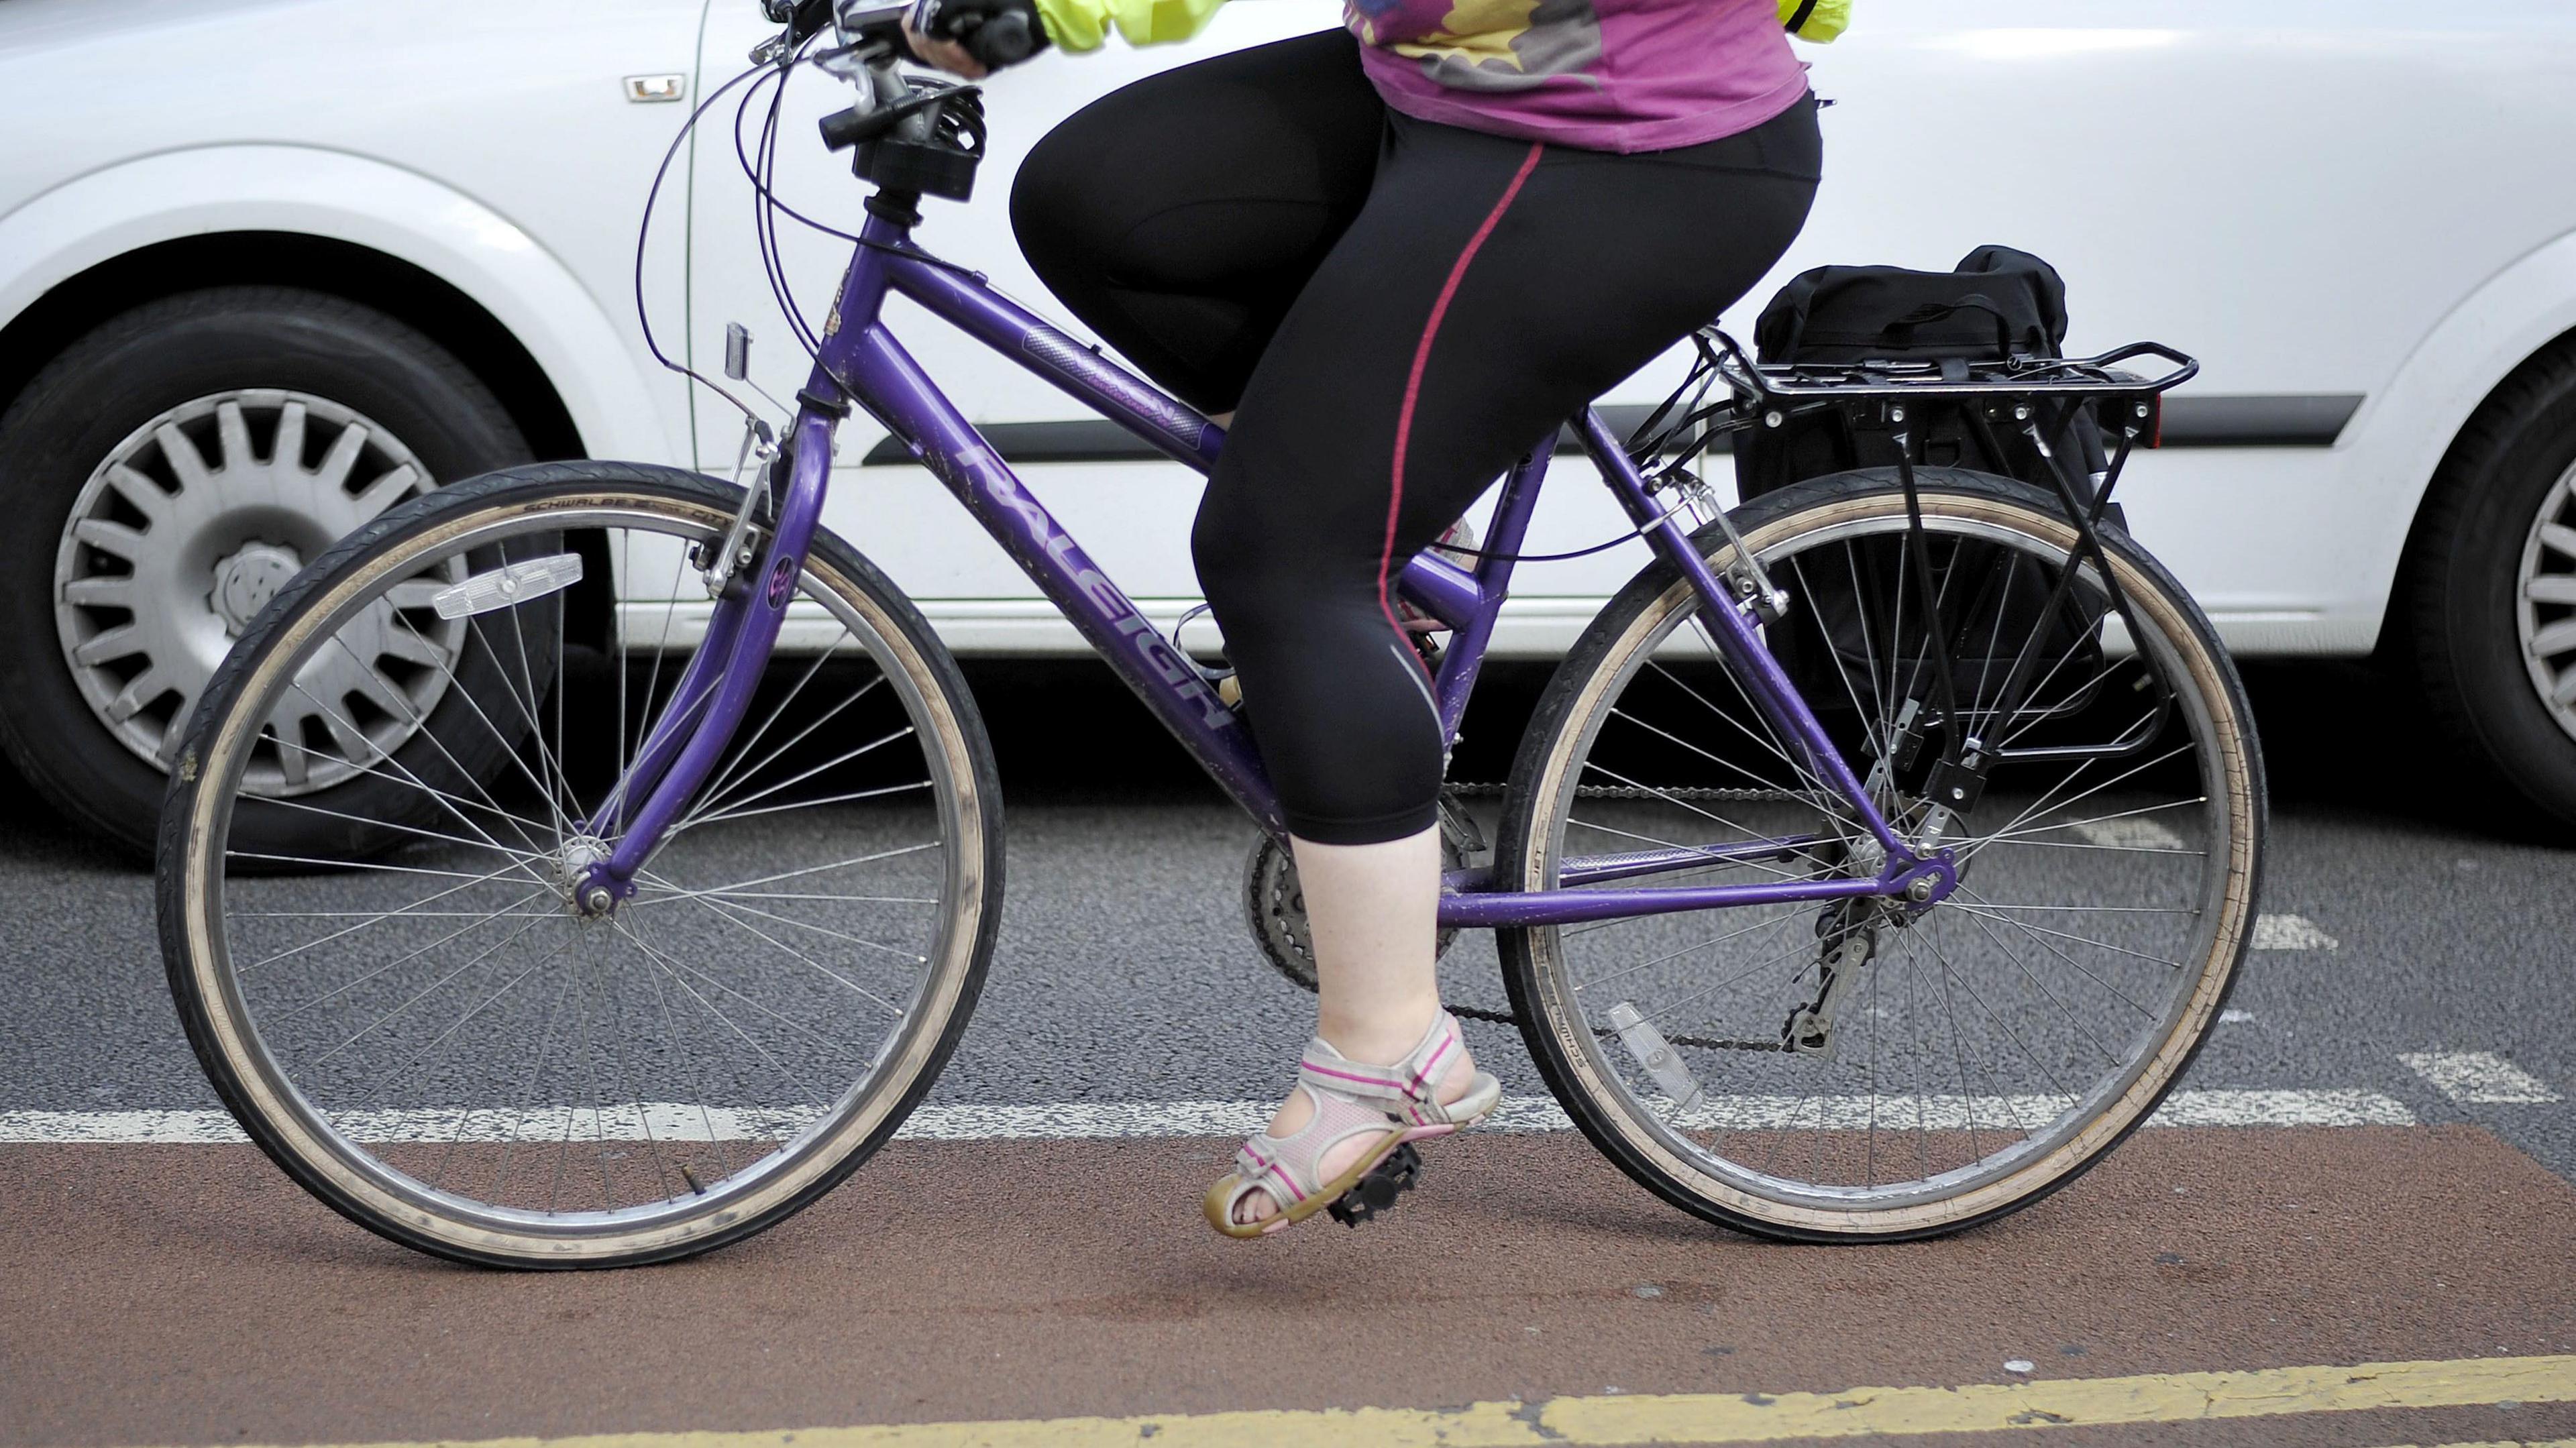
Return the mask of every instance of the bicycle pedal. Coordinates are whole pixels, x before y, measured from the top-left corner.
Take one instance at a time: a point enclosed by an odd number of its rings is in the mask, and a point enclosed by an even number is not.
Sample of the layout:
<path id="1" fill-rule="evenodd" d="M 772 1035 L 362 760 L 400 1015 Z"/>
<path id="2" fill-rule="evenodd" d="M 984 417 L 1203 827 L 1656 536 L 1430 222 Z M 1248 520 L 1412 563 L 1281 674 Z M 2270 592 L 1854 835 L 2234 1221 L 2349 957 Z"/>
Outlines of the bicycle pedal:
<path id="1" fill-rule="evenodd" d="M 1400 1194 L 1415 1186 L 1421 1167 L 1420 1158 L 1411 1143 L 1404 1143 L 1358 1180 L 1353 1187 L 1327 1207 L 1328 1214 L 1352 1229 L 1394 1206 Z"/>

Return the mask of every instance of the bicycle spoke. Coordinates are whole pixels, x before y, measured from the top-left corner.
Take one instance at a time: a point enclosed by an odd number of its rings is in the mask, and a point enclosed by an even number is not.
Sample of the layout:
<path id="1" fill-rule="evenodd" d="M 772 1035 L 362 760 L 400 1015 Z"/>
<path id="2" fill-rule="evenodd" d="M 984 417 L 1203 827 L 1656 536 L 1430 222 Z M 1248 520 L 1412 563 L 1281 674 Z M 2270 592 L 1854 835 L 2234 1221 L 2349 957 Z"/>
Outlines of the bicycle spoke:
<path id="1" fill-rule="evenodd" d="M 1624 787 L 1641 789 L 1678 807 L 1749 838 L 1761 838 L 1746 828 L 1713 812 L 1664 791 L 1640 784 L 1624 775 L 1596 764 L 1587 766 L 1593 771 L 1606 775 Z M 1805 878 L 1796 872 L 1749 859 L 1726 862 L 1759 870 L 1782 879 L 1793 880 Z M 1814 856 L 1804 851 L 1794 851 L 1801 857 L 1821 865 Z M 1670 848 L 1689 850 L 1707 848 L 1674 845 Z"/>
<path id="2" fill-rule="evenodd" d="M 903 1009 L 765 932 L 733 912 L 737 907 L 728 907 L 719 902 L 701 898 L 692 901 L 719 918 L 752 935 L 897 1017 L 904 1015 Z"/>
<path id="3" fill-rule="evenodd" d="M 1997 917 L 2028 935 L 2035 944 L 2047 950 L 2064 964 L 2082 974 L 2103 990 L 2152 1021 L 2159 1013 L 2130 998 L 2069 955 L 2061 948 L 2020 922 L 2007 917 Z M 2029 907 L 2000 907 L 1984 901 L 1963 886 L 1962 891 L 1990 910 Z"/>
<path id="4" fill-rule="evenodd" d="M 498 951 L 513 943 L 539 923 L 537 919 L 532 919 L 510 935 L 479 952 L 454 970 L 434 981 L 431 986 L 412 997 L 315 1058 L 316 1065 L 328 1061 L 350 1046 L 397 1018 Z"/>
<path id="5" fill-rule="evenodd" d="M 1571 988 L 1578 993 L 1593 986 L 1626 977 L 1693 952 L 1728 942 L 1759 929 L 1780 924 L 1802 913 L 1799 909 L 1792 907 L 1731 931 L 1726 932 L 1608 974 L 1577 983 Z"/>
<path id="6" fill-rule="evenodd" d="M 2041 934 L 2114 952 L 2179 970 L 2186 968 L 2179 962 L 2130 949 L 2102 941 L 2014 921 L 2018 928 L 2037 934 Z M 1972 903 L 1961 903 L 1957 907 L 1961 912 L 1973 915 L 1988 913 L 1986 908 Z M 2011 917 L 1998 915 L 1993 917 L 2009 921 Z"/>
<path id="7" fill-rule="evenodd" d="M 407 720 L 415 732 L 414 737 L 423 738 L 462 776 L 470 781 L 476 777 L 459 762 L 440 739 L 415 715 Z M 354 724 L 349 724 L 338 712 L 314 697 L 299 682 L 291 687 L 314 705 L 335 728 L 346 728 L 353 734 L 357 734 Z M 461 810 L 451 805 L 447 809 L 457 820 L 475 833 L 487 846 L 496 850 L 507 850 L 498 841 Z M 392 755 L 385 755 L 385 761 L 427 789 L 426 783 L 418 780 L 417 775 Z M 507 815 L 478 783 L 477 792 L 483 794 L 486 807 L 496 814 Z M 521 842 L 529 853 L 538 853 L 536 843 L 523 835 Z M 349 646 L 335 635 L 333 640 L 346 652 Z M 432 790 L 432 797 L 445 803 L 443 796 Z"/>
<path id="8" fill-rule="evenodd" d="M 933 787 L 929 780 L 916 783 L 860 790 L 837 795 L 745 810 L 731 810 L 721 814 L 703 816 L 674 827 L 670 835 L 699 827 L 803 809 L 812 809 L 927 790 Z"/>
<path id="9" fill-rule="evenodd" d="M 372 926 L 405 916 L 408 911 L 398 910 L 369 913 L 357 925 L 349 926 L 296 947 L 261 958 L 237 968 L 245 976 L 268 965 L 353 935 Z M 426 897 L 419 904 L 442 900 L 472 886 L 496 881 L 517 866 L 513 863 L 493 872 L 477 876 L 460 876 L 447 871 L 404 870 L 400 873 L 417 873 L 459 878 L 464 882 Z M 263 912 L 250 912 L 240 918 L 274 918 Z M 363 912 L 331 912 L 340 918 L 358 916 Z M 388 873 L 396 872 L 396 867 L 376 867 Z"/>
<path id="10" fill-rule="evenodd" d="M 523 839 L 526 828 L 544 829 L 541 823 L 491 804 L 474 801 L 427 785 L 413 776 L 386 773 L 379 765 L 371 763 L 355 771 L 360 775 L 384 781 L 460 808 L 484 810 L 521 829 Z M 333 758 L 302 745 L 271 736 L 269 742 L 283 749 L 289 749 L 318 758 Z"/>
<path id="11" fill-rule="evenodd" d="M 757 763 L 738 772 L 729 768 L 715 783 L 702 790 L 702 802 L 673 828 L 684 829 L 701 818 L 724 808 L 728 790 L 757 776 L 759 772 L 857 702 L 882 681 L 881 677 L 836 705 L 777 746 Z M 786 783 L 793 784 L 818 772 L 858 756 L 855 752 Z M 736 757 L 737 765 L 758 742 L 760 736 L 756 732 L 751 740 L 739 747 Z M 790 696 L 771 712 L 770 720 L 774 720 L 797 691 L 791 691 Z M 805 681 L 801 679 L 795 688 L 800 692 Z M 761 727 L 764 733 L 770 721 L 766 719 Z"/>
<path id="12" fill-rule="evenodd" d="M 736 802 L 738 807 L 764 798 L 861 757 L 885 745 L 911 736 L 914 731 L 909 725 L 899 730 L 854 748 L 828 761 L 811 767 L 790 778 L 749 795 Z M 685 828 L 690 821 L 684 819 L 679 828 Z"/>
<path id="13" fill-rule="evenodd" d="M 725 885 L 673 891 L 672 898 L 691 898 L 713 895 L 740 894 L 752 886 L 770 884 L 902 857 L 941 847 L 941 842 L 933 841 L 920 844 L 874 852 L 831 863 L 734 882 Z"/>
<path id="14" fill-rule="evenodd" d="M 551 917 L 555 912 L 523 912 L 517 908 L 538 897 L 538 892 L 531 892 L 504 909 L 473 919 L 470 923 L 390 961 L 374 970 L 305 1003 L 279 1011 L 274 1019 L 284 1021 L 379 977 L 498 918 L 533 919 Z"/>

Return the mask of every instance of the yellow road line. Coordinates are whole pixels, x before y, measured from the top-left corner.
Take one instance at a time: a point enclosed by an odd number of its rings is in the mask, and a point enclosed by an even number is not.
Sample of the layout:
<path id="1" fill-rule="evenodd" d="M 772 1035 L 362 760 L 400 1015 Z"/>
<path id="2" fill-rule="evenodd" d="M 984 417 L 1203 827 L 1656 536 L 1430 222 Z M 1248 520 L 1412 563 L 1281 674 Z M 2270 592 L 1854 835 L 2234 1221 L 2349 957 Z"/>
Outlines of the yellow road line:
<path id="1" fill-rule="evenodd" d="M 2539 1440 L 2491 1440 L 2434 1445 L 2433 1448 L 2576 1448 L 2576 1439 L 2554 1439 L 2545 1441 Z M 2422 1445 L 2397 1445 L 2397 1448 L 2422 1448 Z"/>
<path id="2" fill-rule="evenodd" d="M 658 1432 L 567 1437 L 476 1440 L 470 1448 L 1004 1448 L 1559 1448 L 1665 1443 L 1736 1444 L 1888 1434 L 1984 1433 L 2060 1427 L 2155 1424 L 2357 1411 L 2576 1401 L 2576 1354 L 2287 1368 L 1937 1387 L 1858 1388 L 1833 1393 L 1628 1395 L 1556 1398 L 1533 1404 L 1487 1402 L 1456 1409 L 1261 1410 L 1193 1414 L 886 1425 L 752 1432 Z M 431 1448 L 426 1444 L 378 1444 L 368 1448 Z"/>

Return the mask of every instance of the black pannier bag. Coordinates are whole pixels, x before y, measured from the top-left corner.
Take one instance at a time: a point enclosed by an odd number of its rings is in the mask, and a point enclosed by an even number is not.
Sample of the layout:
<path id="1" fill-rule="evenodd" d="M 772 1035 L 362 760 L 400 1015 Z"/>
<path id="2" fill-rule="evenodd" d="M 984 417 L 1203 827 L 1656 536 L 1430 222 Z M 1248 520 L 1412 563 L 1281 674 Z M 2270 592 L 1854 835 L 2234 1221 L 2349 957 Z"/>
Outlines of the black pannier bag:
<path id="1" fill-rule="evenodd" d="M 1784 286 L 1762 313 L 1754 332 L 1758 360 L 1766 364 L 1904 362 L 1986 362 L 2061 356 L 2068 318 L 2060 273 L 2038 256 L 1991 244 L 1971 252 L 1949 273 L 1889 267 L 1823 267 L 1803 273 Z M 1736 438 L 1739 493 L 1746 501 L 1803 478 L 1855 468 L 1895 464 L 1893 437 L 1883 426 L 1836 409 L 1794 417 L 1783 428 L 1757 428 Z M 2054 492 L 2045 463 L 2024 438 L 2007 425 L 1990 429 L 1998 457 L 1964 416 L 1932 410 L 1913 428 L 1916 465 L 1955 466 L 2012 476 Z M 2081 414 L 2063 437 L 2052 440 L 2086 483 L 2106 465 L 2099 431 L 2088 414 Z"/>
<path id="2" fill-rule="evenodd" d="M 1763 311 L 1754 331 L 1758 360 L 1766 364 L 1940 363 L 1966 381 L 1966 363 L 2061 357 L 2067 325 L 2064 281 L 2046 260 L 2011 248 L 1987 245 L 1971 252 L 1949 273 L 1886 267 L 1822 267 L 1794 277 Z M 2052 712 L 2081 705 L 2066 684 L 2099 675 L 2100 599 L 2087 593 L 2082 608 L 2042 622 L 2056 579 L 2026 565 L 1999 581 L 2001 551 L 1993 545 L 1932 540 L 1934 568 L 1961 580 L 1944 605 L 1953 688 L 1971 727 L 2002 733 L 2032 721 L 2027 713 L 2003 726 L 1976 716 L 1999 705 L 2006 678 L 2024 647 L 2038 656 L 2030 683 L 2071 653 L 2048 687 L 2025 691 L 2022 708 Z M 1888 616 L 1863 618 L 1848 581 L 1815 580 L 1784 626 L 1768 631 L 1773 650 L 1813 706 L 1896 717 L 1909 698 L 1927 712 L 1942 702 L 1923 658 L 1921 620 L 1909 614 L 1905 652 L 1890 658 Z M 1897 464 L 1895 430 L 1868 407 L 1832 407 L 1790 416 L 1778 428 L 1758 425 L 1734 436 L 1739 494 L 1746 502 L 1811 476 Z M 2056 496 L 2052 467 L 2012 419 L 1972 416 L 1962 407 L 1927 399 L 1909 409 L 1910 460 L 1918 467 L 1956 467 L 2013 477 Z M 2081 501 L 2087 505 L 2107 462 L 2096 420 L 2083 409 L 2051 441 Z M 1856 546 L 1854 565 L 1875 598 L 1900 574 L 1901 535 Z M 2120 522 L 2117 504 L 2106 510 L 2106 521 Z"/>

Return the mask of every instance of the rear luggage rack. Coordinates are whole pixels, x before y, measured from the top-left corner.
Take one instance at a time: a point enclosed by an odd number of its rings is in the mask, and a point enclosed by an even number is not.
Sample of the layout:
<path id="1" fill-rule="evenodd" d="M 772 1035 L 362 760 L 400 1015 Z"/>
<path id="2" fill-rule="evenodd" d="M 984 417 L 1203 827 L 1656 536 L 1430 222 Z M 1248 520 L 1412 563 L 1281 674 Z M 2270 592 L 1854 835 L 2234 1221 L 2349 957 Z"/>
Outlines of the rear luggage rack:
<path id="1" fill-rule="evenodd" d="M 2004 457 L 2002 437 L 2013 436 L 2040 475 L 2023 480 L 2053 496 L 2073 530 L 2065 562 L 2041 612 L 2099 640 L 2105 622 L 2116 615 L 2130 640 L 2144 637 L 2101 542 L 2100 527 L 2120 521 L 2110 502 L 2134 448 L 2158 443 L 2162 394 L 2198 375 L 2198 361 L 2161 344 L 2142 341 L 2089 358 L 1934 359 L 1844 363 L 1758 364 L 1725 332 L 1710 326 L 1693 335 L 1700 359 L 1678 389 L 1637 428 L 1625 445 L 1653 493 L 1677 485 L 1698 499 L 1738 556 L 1729 579 L 1765 624 L 1778 624 L 1785 599 L 1692 467 L 1730 433 L 1779 431 L 1796 418 L 1828 413 L 1847 440 L 1866 431 L 1890 443 L 1909 522 L 1904 544 L 1924 618 L 1940 615 L 1919 503 L 1917 449 L 1934 426 L 1948 420 L 1974 438 L 1987 458 Z M 2157 660 L 2146 660 L 2158 706 L 2134 738 L 2072 749 L 2003 746 L 1966 735 L 1943 634 L 1931 633 L 1930 689 L 1917 732 L 1941 735 L 1931 777 L 1955 781 L 1959 801 L 1999 763 L 2092 756 L 2112 760 L 2134 757 L 2157 738 L 2175 695 Z M 2001 707 L 2010 714 L 2033 685 L 2034 659 L 2017 657 L 2001 685 Z M 2078 606 L 2074 585 L 2089 572 L 2108 603 L 2096 613 Z M 2169 364 L 2157 375 L 2143 377 L 2120 366 L 2143 357 Z M 2088 412 L 2100 432 L 2073 425 Z"/>
<path id="2" fill-rule="evenodd" d="M 2051 436 L 2076 409 L 2090 404 L 2105 432 L 2153 448 L 2161 426 L 2160 395 L 2194 378 L 2201 368 L 2198 360 L 2157 342 L 2136 342 L 2087 359 L 2019 357 L 1998 361 L 1958 359 L 1848 363 L 1758 364 L 1727 333 L 1712 327 L 1693 336 L 1700 358 L 1682 385 L 1635 430 L 1627 450 L 1642 465 L 1657 457 L 1690 457 L 1722 436 L 1760 426 L 1778 428 L 1793 417 L 1824 409 L 1859 410 L 1883 425 L 1904 423 L 1903 405 L 1912 398 L 1970 405 L 1987 419 L 2013 425 L 2040 419 Z M 2159 375 L 2141 376 L 2120 365 L 2147 357 L 2169 364 Z M 1708 400 L 1722 382 L 1729 394 L 1719 401 Z"/>

